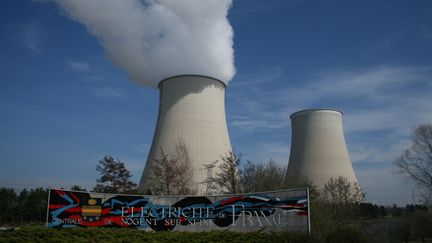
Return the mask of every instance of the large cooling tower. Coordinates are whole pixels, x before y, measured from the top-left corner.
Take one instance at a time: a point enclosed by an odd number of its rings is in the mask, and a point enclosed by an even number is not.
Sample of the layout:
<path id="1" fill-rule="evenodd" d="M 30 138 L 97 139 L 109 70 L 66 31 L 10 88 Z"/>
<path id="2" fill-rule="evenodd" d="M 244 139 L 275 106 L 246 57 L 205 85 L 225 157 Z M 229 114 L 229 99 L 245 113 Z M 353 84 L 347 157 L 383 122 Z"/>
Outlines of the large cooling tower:
<path id="1" fill-rule="evenodd" d="M 160 97 L 159 111 L 156 129 L 151 147 L 143 173 L 139 184 L 138 191 L 143 194 L 150 188 L 152 175 L 152 169 L 155 159 L 160 159 L 161 147 L 165 153 L 172 154 L 176 145 L 180 140 L 184 142 L 188 149 L 192 161 L 193 181 L 199 194 L 205 194 L 207 185 L 203 183 L 207 178 L 207 171 L 205 165 L 210 164 L 231 151 L 231 147 L 226 122 L 224 100 L 226 87 L 224 83 L 216 79 L 210 77 L 195 75 L 184 75 L 167 78 L 159 83 Z M 218 168 L 215 166 L 214 176 Z"/>
<path id="2" fill-rule="evenodd" d="M 292 127 L 292 134 L 291 149 L 287 173 L 287 181 L 301 176 L 306 177 L 318 187 L 322 187 L 330 178 L 345 177 L 352 182 L 357 182 L 356 178 L 348 152 L 344 137 L 342 121 L 342 114 L 340 111 L 325 109 L 310 109 L 296 112 L 291 115 Z"/>

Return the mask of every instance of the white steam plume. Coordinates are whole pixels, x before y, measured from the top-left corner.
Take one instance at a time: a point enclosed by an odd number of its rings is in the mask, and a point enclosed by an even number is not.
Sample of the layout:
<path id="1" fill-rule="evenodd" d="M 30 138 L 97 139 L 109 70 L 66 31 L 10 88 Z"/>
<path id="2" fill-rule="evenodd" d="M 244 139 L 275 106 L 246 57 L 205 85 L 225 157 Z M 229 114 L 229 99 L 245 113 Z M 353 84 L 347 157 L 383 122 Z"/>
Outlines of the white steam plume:
<path id="1" fill-rule="evenodd" d="M 233 0 L 52 0 L 58 3 L 62 10 L 72 19 L 85 25 L 89 32 L 96 36 L 105 49 L 107 57 L 116 65 L 127 72 L 133 80 L 147 85 L 156 86 L 159 81 L 170 76 L 185 74 L 195 74 L 212 76 L 227 83 L 235 74 L 233 46 L 233 30 L 226 16 Z"/>

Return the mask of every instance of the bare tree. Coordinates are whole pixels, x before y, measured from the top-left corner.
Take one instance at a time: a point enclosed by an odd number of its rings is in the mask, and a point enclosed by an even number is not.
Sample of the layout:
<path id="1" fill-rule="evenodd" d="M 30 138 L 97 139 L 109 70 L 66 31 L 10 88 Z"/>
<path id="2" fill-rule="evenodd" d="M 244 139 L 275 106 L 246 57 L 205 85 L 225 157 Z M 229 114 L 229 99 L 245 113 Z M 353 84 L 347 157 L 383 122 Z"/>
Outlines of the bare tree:
<path id="1" fill-rule="evenodd" d="M 320 193 L 319 190 L 309 177 L 302 175 L 298 174 L 300 175 L 294 175 L 296 176 L 290 175 L 289 177 L 285 178 L 285 187 L 288 188 L 294 189 L 295 188 L 299 188 L 308 187 L 309 189 L 309 194 L 311 199 L 315 199 L 319 197 Z"/>
<path id="2" fill-rule="evenodd" d="M 414 129 L 414 135 L 412 139 L 413 144 L 412 144 L 411 148 L 405 150 L 400 157 L 393 162 L 399 172 L 407 175 L 413 180 L 423 193 L 426 203 L 430 202 L 432 193 L 432 124 L 423 124 Z"/>
<path id="3" fill-rule="evenodd" d="M 357 183 L 348 181 L 348 179 L 340 176 L 336 179 L 332 178 L 325 184 L 322 190 L 322 196 L 325 201 L 330 204 L 334 206 L 340 206 L 352 204 L 357 204 L 361 203 L 364 199 L 364 194 Z"/>
<path id="4" fill-rule="evenodd" d="M 176 184 L 173 191 L 175 195 L 195 194 L 197 190 L 196 189 L 192 179 L 193 178 L 192 161 L 188 148 L 183 140 L 179 140 L 176 145 L 174 153 L 174 159 L 177 164 L 177 174 L 175 182 Z"/>
<path id="5" fill-rule="evenodd" d="M 176 195 L 195 194 L 196 190 L 192 178 L 193 178 L 192 163 L 188 149 L 185 143 L 180 139 L 176 144 L 172 157 L 161 149 L 161 155 L 160 159 L 156 159 L 152 168 L 153 174 L 153 179 L 152 192 L 156 194 L 171 195 Z"/>
<path id="6" fill-rule="evenodd" d="M 225 156 L 221 157 L 220 172 L 216 176 L 216 181 L 222 193 L 229 194 L 233 194 L 242 192 L 240 178 L 238 171 L 238 167 L 240 163 L 240 158 L 236 154 L 231 151 L 229 151 Z"/>
<path id="7" fill-rule="evenodd" d="M 360 207 L 359 208 L 360 203 L 364 201 L 365 195 L 362 191 L 359 185 L 355 182 L 351 182 L 346 178 L 341 176 L 336 179 L 332 178 L 325 184 L 320 195 L 320 198 L 323 204 L 331 210 L 333 211 L 333 215 L 335 218 L 352 217 L 356 216 L 358 214 Z"/>
<path id="8" fill-rule="evenodd" d="M 261 165 L 256 165 L 250 161 L 247 161 L 245 166 L 244 167 L 244 168 L 239 171 L 241 184 L 244 190 L 244 192 L 257 192 L 259 186 L 257 182 L 257 176 L 259 168 L 257 168 Z"/>
<path id="9" fill-rule="evenodd" d="M 152 169 L 153 174 L 152 179 L 152 193 L 159 194 L 167 195 L 171 195 L 171 188 L 174 183 L 175 170 L 176 169 L 172 167 L 175 165 L 175 161 L 173 159 L 169 159 L 168 154 L 165 153 L 161 147 L 161 154 L 160 159 L 155 159 Z"/>
<path id="10" fill-rule="evenodd" d="M 250 161 L 247 162 L 243 169 L 240 170 L 240 176 L 242 187 L 245 192 L 255 192 L 266 191 L 277 190 L 285 188 L 284 181 L 285 174 L 287 169 L 278 165 L 271 159 L 264 163 L 255 164 Z"/>

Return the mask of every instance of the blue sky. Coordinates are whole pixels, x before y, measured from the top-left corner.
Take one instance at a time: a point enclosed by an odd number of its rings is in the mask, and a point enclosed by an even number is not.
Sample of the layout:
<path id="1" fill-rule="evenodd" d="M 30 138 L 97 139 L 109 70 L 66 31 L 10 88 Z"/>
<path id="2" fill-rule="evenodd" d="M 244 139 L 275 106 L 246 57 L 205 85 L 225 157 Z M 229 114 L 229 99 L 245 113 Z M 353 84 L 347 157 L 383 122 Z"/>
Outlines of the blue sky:
<path id="1" fill-rule="evenodd" d="M 290 113 L 307 108 L 334 108 L 343 111 L 346 140 L 357 176 L 369 201 L 376 203 L 411 203 L 413 185 L 402 176 L 395 173 L 391 161 L 410 145 L 410 134 L 415 125 L 432 122 L 432 1 L 423 1 L 287 0 L 256 1 L 252 0 L 235 0 L 228 16 L 234 31 L 235 64 L 237 72 L 227 89 L 226 106 L 229 132 L 233 146 L 243 159 L 259 162 L 272 158 L 284 166 L 288 162 L 291 134 Z M 16 0 L 0 2 L 0 185 L 19 189 L 39 186 L 66 187 L 76 184 L 92 188 L 97 177 L 95 169 L 98 160 L 107 154 L 122 159 L 132 172 L 134 181 L 139 182 L 155 127 L 158 102 L 158 90 L 132 82 L 125 72 L 117 68 L 105 57 L 104 50 L 95 38 L 81 25 L 64 16 L 55 4 L 28 0 Z"/>

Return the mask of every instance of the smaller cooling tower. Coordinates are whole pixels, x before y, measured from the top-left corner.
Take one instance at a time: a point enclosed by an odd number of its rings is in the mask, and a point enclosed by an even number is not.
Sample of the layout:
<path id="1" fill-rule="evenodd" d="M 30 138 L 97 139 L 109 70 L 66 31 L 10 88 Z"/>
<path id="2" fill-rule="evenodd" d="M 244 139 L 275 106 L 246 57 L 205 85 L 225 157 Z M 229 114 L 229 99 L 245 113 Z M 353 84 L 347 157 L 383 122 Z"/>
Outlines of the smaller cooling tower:
<path id="1" fill-rule="evenodd" d="M 288 181 L 299 176 L 306 177 L 319 188 L 323 186 L 330 178 L 345 177 L 352 182 L 357 182 L 357 181 L 348 152 L 344 137 L 342 121 L 342 114 L 340 111 L 327 109 L 309 109 L 296 112 L 290 116 L 292 123 L 292 134 L 291 149 L 286 179 Z"/>

